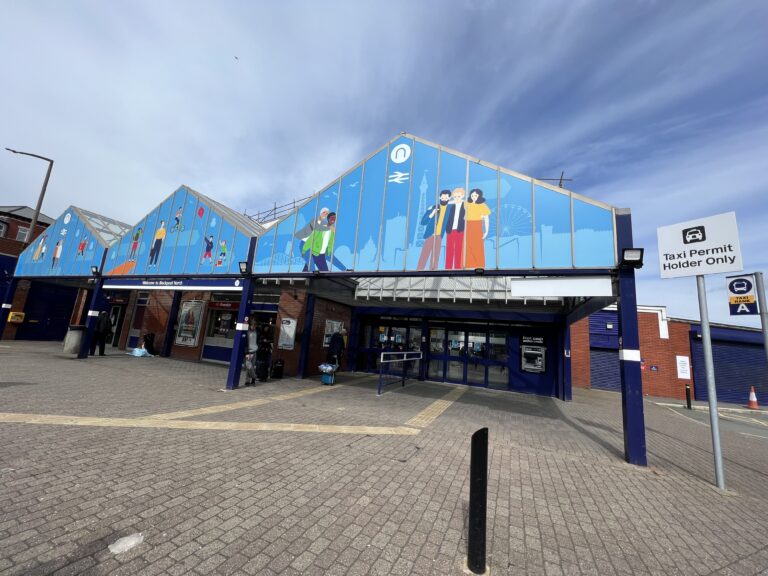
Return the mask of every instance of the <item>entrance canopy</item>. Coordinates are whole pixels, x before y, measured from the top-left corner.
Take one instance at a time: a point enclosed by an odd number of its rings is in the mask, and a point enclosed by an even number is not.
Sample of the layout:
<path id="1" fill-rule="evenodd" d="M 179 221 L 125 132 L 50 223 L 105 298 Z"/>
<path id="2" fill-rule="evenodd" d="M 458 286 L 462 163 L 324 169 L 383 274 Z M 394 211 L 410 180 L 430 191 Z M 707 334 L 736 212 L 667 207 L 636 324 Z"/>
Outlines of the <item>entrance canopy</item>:
<path id="1" fill-rule="evenodd" d="M 260 235 L 252 270 L 256 276 L 316 272 L 350 272 L 366 275 L 466 270 L 470 271 L 541 270 L 615 269 L 617 258 L 614 207 L 442 147 L 403 133 L 369 156 Z"/>

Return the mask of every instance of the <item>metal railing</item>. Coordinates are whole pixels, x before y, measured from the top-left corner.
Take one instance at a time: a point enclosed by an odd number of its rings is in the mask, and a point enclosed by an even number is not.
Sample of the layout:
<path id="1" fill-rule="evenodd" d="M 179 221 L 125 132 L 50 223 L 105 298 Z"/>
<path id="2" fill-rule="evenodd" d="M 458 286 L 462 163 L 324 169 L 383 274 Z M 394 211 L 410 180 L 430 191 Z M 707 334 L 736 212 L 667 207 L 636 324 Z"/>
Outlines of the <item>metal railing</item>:
<path id="1" fill-rule="evenodd" d="M 298 199 L 295 199 L 291 202 L 281 205 L 274 204 L 272 208 L 265 210 L 259 211 L 253 214 L 249 214 L 244 210 L 244 215 L 258 224 L 263 224 L 267 222 L 271 222 L 279 219 L 287 215 L 296 210 L 296 208 L 313 196 L 313 195 Z"/>

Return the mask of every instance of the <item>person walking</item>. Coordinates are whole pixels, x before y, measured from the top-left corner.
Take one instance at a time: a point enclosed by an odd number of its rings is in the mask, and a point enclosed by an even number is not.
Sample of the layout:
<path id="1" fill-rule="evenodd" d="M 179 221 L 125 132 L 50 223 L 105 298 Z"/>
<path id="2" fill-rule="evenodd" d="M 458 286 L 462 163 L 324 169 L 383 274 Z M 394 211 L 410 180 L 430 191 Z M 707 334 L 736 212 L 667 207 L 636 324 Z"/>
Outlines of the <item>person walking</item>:
<path id="1" fill-rule="evenodd" d="M 331 337 L 329 345 L 329 349 L 327 355 L 327 362 L 334 365 L 340 366 L 342 358 L 343 357 L 346 345 L 344 338 L 346 331 L 343 327 L 341 330 L 334 333 Z"/>
<path id="2" fill-rule="evenodd" d="M 258 332 L 255 320 L 250 320 L 249 327 L 247 333 L 247 350 L 245 359 L 246 371 L 246 381 L 245 386 L 255 386 L 257 377 L 256 370 L 256 363 L 257 359 L 256 354 L 258 350 Z"/>
<path id="3" fill-rule="evenodd" d="M 97 319 L 92 340 L 90 344 L 90 354 L 92 357 L 95 353 L 97 343 L 99 348 L 99 355 L 104 357 L 106 341 L 112 330 L 111 322 L 109 316 L 106 311 L 101 311 Z"/>

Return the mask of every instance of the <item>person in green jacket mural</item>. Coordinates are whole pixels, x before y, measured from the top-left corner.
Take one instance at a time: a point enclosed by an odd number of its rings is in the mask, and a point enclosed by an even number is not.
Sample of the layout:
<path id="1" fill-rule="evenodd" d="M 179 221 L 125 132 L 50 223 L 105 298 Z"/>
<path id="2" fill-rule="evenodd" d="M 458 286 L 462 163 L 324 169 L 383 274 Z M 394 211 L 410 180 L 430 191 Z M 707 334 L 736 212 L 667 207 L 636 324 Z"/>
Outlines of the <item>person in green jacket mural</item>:
<path id="1" fill-rule="evenodd" d="M 335 237 L 335 231 L 336 213 L 330 212 L 327 217 L 327 224 L 320 224 L 316 225 L 302 247 L 302 254 L 310 253 L 312 261 L 316 269 L 322 271 L 328 271 L 328 264 L 327 255 L 332 251 Z M 305 264 L 304 271 L 308 271 L 308 266 Z"/>

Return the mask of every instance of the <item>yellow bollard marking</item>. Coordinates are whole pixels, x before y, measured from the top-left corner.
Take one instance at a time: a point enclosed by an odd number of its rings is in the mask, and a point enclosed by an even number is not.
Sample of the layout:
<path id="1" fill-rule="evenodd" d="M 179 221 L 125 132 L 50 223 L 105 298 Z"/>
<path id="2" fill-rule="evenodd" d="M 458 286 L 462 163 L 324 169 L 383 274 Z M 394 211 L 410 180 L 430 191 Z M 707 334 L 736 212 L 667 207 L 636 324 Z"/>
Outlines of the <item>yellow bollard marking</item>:
<path id="1" fill-rule="evenodd" d="M 424 428 L 430 425 L 446 410 L 465 393 L 466 388 L 456 388 L 452 390 L 441 399 L 434 402 L 425 409 L 420 412 L 406 423 L 406 426 L 413 426 L 419 428 Z"/>
<path id="2" fill-rule="evenodd" d="M 145 417 L 152 419 L 173 420 L 190 417 L 217 413 L 262 405 L 277 401 L 288 400 L 322 392 L 337 388 L 341 388 L 341 386 L 322 386 L 279 395 L 275 396 L 234 403 L 167 413 L 158 414 Z"/>
<path id="3" fill-rule="evenodd" d="M 154 418 L 108 418 L 8 413 L 0 413 L 0 423 L 13 423 L 53 425 L 133 428 L 172 429 L 194 430 L 253 431 L 304 432 L 367 435 L 416 435 L 420 433 L 419 429 L 403 426 L 391 427 L 281 423 L 228 422 L 171 420 Z"/>

